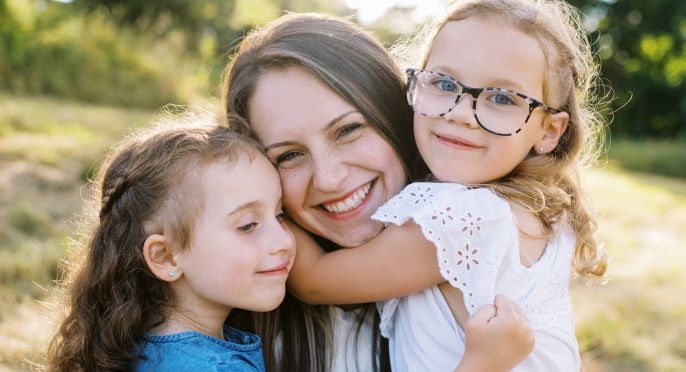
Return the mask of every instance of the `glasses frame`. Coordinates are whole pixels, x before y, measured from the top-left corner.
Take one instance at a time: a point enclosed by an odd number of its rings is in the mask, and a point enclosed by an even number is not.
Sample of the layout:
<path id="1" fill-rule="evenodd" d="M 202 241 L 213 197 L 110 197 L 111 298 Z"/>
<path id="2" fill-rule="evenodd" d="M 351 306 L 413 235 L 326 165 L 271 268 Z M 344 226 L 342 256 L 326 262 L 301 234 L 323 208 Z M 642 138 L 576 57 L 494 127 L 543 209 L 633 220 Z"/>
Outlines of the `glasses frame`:
<path id="1" fill-rule="evenodd" d="M 453 110 L 462 96 L 466 93 L 472 97 L 472 104 L 473 114 L 480 127 L 490 133 L 501 136 L 510 136 L 520 132 L 528 121 L 534 109 L 541 108 L 546 111 L 555 114 L 565 111 L 563 110 L 554 108 L 547 105 L 541 101 L 518 92 L 509 89 L 494 87 L 473 88 L 466 85 L 448 75 L 438 72 L 415 68 L 409 68 L 406 70 L 407 78 L 407 96 L 408 102 L 414 111 L 426 117 L 442 117 Z M 480 94 L 487 90 L 492 90 L 512 94 L 523 98 L 528 104 L 528 113 L 521 127 L 510 133 L 500 133 L 489 129 L 483 125 L 478 117 L 476 108 L 477 104 L 477 99 Z M 445 112 L 440 114 L 434 115 L 429 114 L 416 110 L 412 104 L 411 89 L 417 75 L 423 72 L 432 73 L 446 78 L 461 88 L 461 92 L 456 94 L 454 105 Z"/>

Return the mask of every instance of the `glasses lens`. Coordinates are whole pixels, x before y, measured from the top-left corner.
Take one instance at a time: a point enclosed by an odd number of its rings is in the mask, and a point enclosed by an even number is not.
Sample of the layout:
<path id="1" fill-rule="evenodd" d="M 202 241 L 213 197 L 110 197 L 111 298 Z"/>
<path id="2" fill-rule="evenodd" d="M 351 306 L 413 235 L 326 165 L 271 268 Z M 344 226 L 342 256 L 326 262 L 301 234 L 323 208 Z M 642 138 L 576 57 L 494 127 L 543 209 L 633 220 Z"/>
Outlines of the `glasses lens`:
<path id="1" fill-rule="evenodd" d="M 430 116 L 439 116 L 449 111 L 455 104 L 456 99 L 461 91 L 461 87 L 456 84 L 453 80 L 445 76 L 435 73 L 427 71 L 421 71 L 416 73 L 410 84 L 408 95 L 410 103 L 415 111 Z"/>
<path id="2" fill-rule="evenodd" d="M 522 98 L 514 92 L 508 90 L 495 88 L 497 89 L 485 89 L 479 96 L 477 100 L 476 111 L 476 115 L 481 125 L 490 131 L 499 134 L 513 134 L 524 125 L 526 119 L 529 113 L 529 105 L 526 99 Z"/>

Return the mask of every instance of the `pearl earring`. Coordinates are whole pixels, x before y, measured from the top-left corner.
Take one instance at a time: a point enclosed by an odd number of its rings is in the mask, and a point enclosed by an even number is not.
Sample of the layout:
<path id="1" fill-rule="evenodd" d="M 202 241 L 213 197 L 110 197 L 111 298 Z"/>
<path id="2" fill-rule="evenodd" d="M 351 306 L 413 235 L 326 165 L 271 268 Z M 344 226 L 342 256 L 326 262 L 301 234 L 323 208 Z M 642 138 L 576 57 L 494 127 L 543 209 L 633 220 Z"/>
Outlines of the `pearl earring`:
<path id="1" fill-rule="evenodd" d="M 169 273 L 169 277 L 173 278 L 174 276 L 175 278 L 176 272 L 174 271 L 170 272 Z"/>
<path id="2" fill-rule="evenodd" d="M 539 147 L 539 152 L 543 153 L 544 151 L 544 149 L 542 145 L 540 146 Z"/>

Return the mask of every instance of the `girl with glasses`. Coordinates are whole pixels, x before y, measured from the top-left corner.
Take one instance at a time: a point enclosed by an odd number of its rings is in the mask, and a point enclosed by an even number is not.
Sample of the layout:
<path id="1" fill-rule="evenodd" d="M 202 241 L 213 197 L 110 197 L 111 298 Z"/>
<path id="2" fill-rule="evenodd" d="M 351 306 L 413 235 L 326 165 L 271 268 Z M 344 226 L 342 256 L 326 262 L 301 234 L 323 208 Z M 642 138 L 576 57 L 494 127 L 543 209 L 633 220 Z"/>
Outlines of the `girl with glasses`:
<path id="1" fill-rule="evenodd" d="M 407 98 L 414 111 L 414 139 L 422 157 L 432 172 L 431 182 L 412 183 L 378 209 L 373 218 L 389 225 L 379 236 L 358 248 L 325 254 L 306 235 L 296 231 L 299 253 L 288 287 L 304 301 L 318 303 L 342 303 L 385 299 L 393 295 L 383 283 L 406 283 L 402 278 L 421 277 L 422 267 L 411 267 L 415 257 L 398 247 L 409 246 L 434 250 L 444 283 L 380 304 L 382 334 L 389 338 L 392 370 L 397 371 L 447 371 L 456 365 L 470 341 L 468 317 L 503 293 L 522 306 L 535 334 L 535 350 L 514 369 L 524 371 L 580 371 L 581 365 L 568 289 L 572 270 L 582 276 L 603 277 L 607 258 L 593 237 L 597 225 L 584 200 L 578 173 L 587 160 L 592 160 L 602 121 L 592 105 L 592 86 L 598 73 L 585 35 L 581 30 L 576 10 L 562 1 L 494 0 L 468 0 L 459 2 L 427 38 L 427 46 L 418 68 L 407 70 L 408 83 Z M 334 213 L 347 208 L 348 200 L 327 203 L 322 207 Z M 286 158 L 285 162 L 298 162 L 297 158 Z"/>

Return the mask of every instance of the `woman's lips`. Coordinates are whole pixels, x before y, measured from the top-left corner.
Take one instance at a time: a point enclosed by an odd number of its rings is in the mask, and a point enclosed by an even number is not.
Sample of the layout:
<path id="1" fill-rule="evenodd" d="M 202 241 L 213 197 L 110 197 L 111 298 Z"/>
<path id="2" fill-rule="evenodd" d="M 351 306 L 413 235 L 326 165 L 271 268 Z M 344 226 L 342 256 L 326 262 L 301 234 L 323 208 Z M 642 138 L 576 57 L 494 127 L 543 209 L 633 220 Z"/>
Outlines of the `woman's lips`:
<path id="1" fill-rule="evenodd" d="M 344 197 L 335 201 L 323 203 L 320 206 L 327 212 L 337 214 L 343 214 L 354 210 L 363 204 L 372 188 L 375 181 L 371 181 Z"/>

